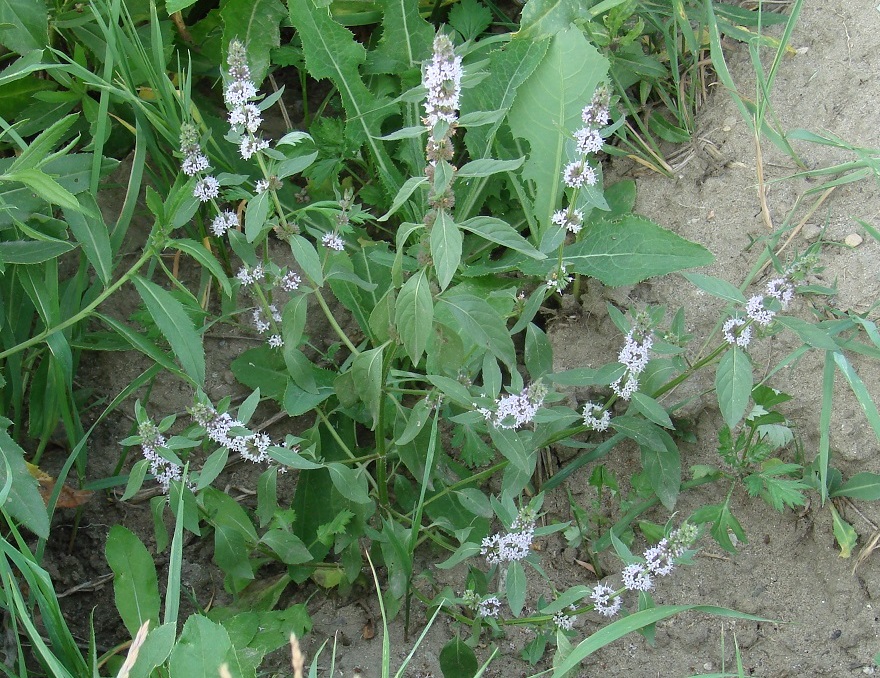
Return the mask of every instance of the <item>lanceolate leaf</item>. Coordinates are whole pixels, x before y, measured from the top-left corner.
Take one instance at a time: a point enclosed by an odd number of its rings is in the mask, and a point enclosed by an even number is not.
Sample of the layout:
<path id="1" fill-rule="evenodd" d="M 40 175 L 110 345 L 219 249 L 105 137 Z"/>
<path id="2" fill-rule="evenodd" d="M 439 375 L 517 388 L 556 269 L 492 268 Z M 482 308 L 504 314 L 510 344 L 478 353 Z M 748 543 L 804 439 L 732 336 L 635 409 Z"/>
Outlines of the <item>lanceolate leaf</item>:
<path id="1" fill-rule="evenodd" d="M 0 505 L 16 520 L 43 539 L 48 539 L 50 528 L 46 507 L 40 494 L 37 480 L 29 473 L 24 458 L 24 451 L 8 434 L 5 430 L 0 430 Z M 4 428 L 10 424 L 9 420 L 2 419 Z"/>
<path id="2" fill-rule="evenodd" d="M 269 52 L 272 47 L 278 47 L 280 43 L 280 21 L 285 14 L 285 6 L 278 0 L 227 0 L 219 12 L 224 23 L 223 44 L 227 45 L 232 38 L 238 38 L 247 48 L 249 64 L 254 81 L 259 85 L 265 77 L 269 64 Z"/>
<path id="3" fill-rule="evenodd" d="M 701 245 L 688 241 L 645 218 L 628 214 L 623 219 L 613 222 L 602 221 L 592 226 L 584 239 L 565 248 L 563 255 L 564 262 L 572 272 L 593 277 L 610 286 L 632 285 L 651 277 L 663 275 L 678 270 L 710 264 L 714 259 L 713 255 Z"/>
<path id="4" fill-rule="evenodd" d="M 724 355 L 719 363 L 716 374 L 715 386 L 720 409 L 726 423 L 731 430 L 735 428 L 742 418 L 748 403 L 753 383 L 752 365 L 747 354 L 737 346 L 732 346 Z"/>
<path id="5" fill-rule="evenodd" d="M 140 277 L 134 277 L 133 281 L 138 291 L 154 321 L 169 343 L 184 370 L 197 386 L 203 386 L 205 378 L 205 355 L 201 337 L 184 309 L 183 305 L 168 292 L 157 285 Z"/>
<path id="6" fill-rule="evenodd" d="M 312 0 L 289 0 L 290 19 L 302 40 L 306 63 L 310 75 L 316 79 L 330 78 L 338 89 L 347 115 L 346 134 L 353 143 L 360 144 L 366 143 L 369 147 L 383 183 L 390 194 L 395 194 L 402 184 L 402 180 L 392 161 L 376 137 L 381 135 L 381 123 L 387 116 L 396 112 L 396 108 L 389 98 L 376 98 L 365 86 L 358 68 L 366 59 L 365 49 L 355 41 L 351 32 L 334 21 L 331 17 L 327 7 L 317 7 Z"/>
<path id="7" fill-rule="evenodd" d="M 136 535 L 121 525 L 114 525 L 110 530 L 105 549 L 107 561 L 114 573 L 114 594 L 117 608 L 128 631 L 134 636 L 143 623 L 150 620 L 153 626 L 158 621 L 160 602 L 156 569 L 152 557 Z"/>
<path id="8" fill-rule="evenodd" d="M 462 248 L 462 236 L 458 226 L 446 210 L 439 210 L 434 224 L 431 230 L 430 241 L 431 254 L 441 290 L 445 289 L 450 283 L 461 260 Z"/>
<path id="9" fill-rule="evenodd" d="M 413 276 L 403 285 L 397 299 L 395 309 L 395 324 L 407 354 L 414 364 L 418 363 L 425 349 L 431 330 L 434 313 L 433 301 L 427 277 L 424 270 Z"/>
<path id="10" fill-rule="evenodd" d="M 542 228 L 548 228 L 552 212 L 559 206 L 562 189 L 561 172 L 567 160 L 565 152 L 566 135 L 559 132 L 572 133 L 582 125 L 580 115 L 583 108 L 590 100 L 597 85 L 607 74 L 608 63 L 589 42 L 580 30 L 573 27 L 556 34 L 541 63 L 519 89 L 508 118 L 512 133 L 530 143 L 530 152 L 522 175 L 532 182 L 535 201 L 535 214 Z"/>
<path id="11" fill-rule="evenodd" d="M 48 46 L 48 10 L 45 0 L 0 0 L 0 44 L 7 48 L 20 54 L 26 54 L 32 50 L 43 49 Z"/>
<path id="12" fill-rule="evenodd" d="M 534 259 L 546 259 L 547 255 L 537 250 L 511 226 L 506 222 L 495 217 L 487 216 L 477 216 L 460 223 L 461 228 L 478 235 L 485 239 L 524 254 Z"/>

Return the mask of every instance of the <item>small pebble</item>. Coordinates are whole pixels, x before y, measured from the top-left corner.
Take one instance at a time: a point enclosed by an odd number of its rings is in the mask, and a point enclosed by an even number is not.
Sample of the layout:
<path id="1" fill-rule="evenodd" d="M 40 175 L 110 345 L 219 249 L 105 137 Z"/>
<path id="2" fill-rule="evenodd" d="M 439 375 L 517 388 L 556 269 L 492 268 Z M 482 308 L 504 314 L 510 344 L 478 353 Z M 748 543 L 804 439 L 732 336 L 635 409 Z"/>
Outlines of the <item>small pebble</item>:
<path id="1" fill-rule="evenodd" d="M 863 242 L 863 238 L 859 235 L 855 233 L 846 236 L 844 241 L 847 246 L 852 247 L 858 247 Z"/>
<path id="2" fill-rule="evenodd" d="M 809 242 L 815 241 L 819 236 L 821 232 L 821 228 L 815 224 L 806 224 L 803 228 L 801 232 L 803 239 Z"/>

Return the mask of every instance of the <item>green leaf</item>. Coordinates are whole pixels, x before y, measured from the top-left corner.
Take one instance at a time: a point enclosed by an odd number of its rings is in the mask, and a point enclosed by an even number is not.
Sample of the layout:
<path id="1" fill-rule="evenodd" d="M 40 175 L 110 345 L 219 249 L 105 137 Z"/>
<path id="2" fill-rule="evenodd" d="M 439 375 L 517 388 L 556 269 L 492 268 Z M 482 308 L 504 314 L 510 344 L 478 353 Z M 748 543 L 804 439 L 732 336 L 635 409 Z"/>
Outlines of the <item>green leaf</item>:
<path id="1" fill-rule="evenodd" d="M 438 299 L 437 320 L 459 333 L 464 333 L 471 341 L 488 350 L 500 360 L 512 371 L 516 369 L 516 360 L 515 349 L 504 319 L 486 300 L 456 287 L 447 290 Z"/>
<path id="2" fill-rule="evenodd" d="M 876 438 L 880 442 L 880 414 L 868 390 L 861 379 L 847 359 L 842 353 L 836 352 L 831 354 L 837 367 L 843 375 L 857 399 L 860 406 L 874 432 Z"/>
<path id="3" fill-rule="evenodd" d="M 330 463 L 325 466 L 330 471 L 330 477 L 334 487 L 342 496 L 351 501 L 358 504 L 366 504 L 371 501 L 367 492 L 366 485 L 366 478 L 364 474 L 340 463 Z"/>
<path id="4" fill-rule="evenodd" d="M 555 668 L 551 678 L 562 678 L 574 669 L 578 668 L 582 661 L 600 649 L 637 630 L 684 612 L 693 611 L 729 618 L 759 621 L 768 621 L 755 616 L 715 606 L 697 605 L 662 605 L 634 613 L 601 627 L 574 648 L 564 661 Z"/>
<path id="5" fill-rule="evenodd" d="M 293 235 L 289 237 L 289 242 L 293 256 L 311 282 L 318 286 L 323 285 L 323 271 L 320 258 L 313 245 L 307 240 L 299 235 Z"/>
<path id="6" fill-rule="evenodd" d="M 534 212 L 543 230 L 549 229 L 552 214 L 560 203 L 563 187 L 560 174 L 566 161 L 565 150 L 567 135 L 581 126 L 580 113 L 589 101 L 597 85 L 607 74 L 608 62 L 585 37 L 582 32 L 567 23 L 550 32 L 554 37 L 540 65 L 520 87 L 507 119 L 513 135 L 529 141 L 531 151 L 523 171 L 523 177 L 532 182 L 534 199 Z M 543 37 L 539 30 L 525 39 L 533 40 Z"/>
<path id="7" fill-rule="evenodd" d="M 432 258 L 441 291 L 449 285 L 461 261 L 462 245 L 462 236 L 458 226 L 446 210 L 439 210 L 435 221 L 430 233 L 430 246 Z"/>
<path id="8" fill-rule="evenodd" d="M 777 315 L 775 319 L 779 324 L 795 332 L 804 343 L 815 348 L 831 351 L 837 351 L 839 347 L 832 337 L 822 329 L 814 324 L 795 317 Z"/>
<path id="9" fill-rule="evenodd" d="M 300 538 L 286 530 L 279 528 L 275 528 L 265 533 L 260 541 L 277 554 L 282 563 L 289 565 L 296 565 L 311 562 L 314 558 Z"/>
<path id="10" fill-rule="evenodd" d="M 753 384 L 752 366 L 747 353 L 737 346 L 732 346 L 725 352 L 718 365 L 715 382 L 716 392 L 721 412 L 728 427 L 733 430 L 743 417 L 748 404 Z"/>
<path id="11" fill-rule="evenodd" d="M 280 45 L 280 21 L 286 14 L 285 6 L 278 0 L 226 0 L 219 11 L 223 24 L 223 43 L 225 47 L 234 38 L 238 38 L 247 48 L 249 65 L 254 82 L 259 85 L 265 77 L 268 69 L 270 50 Z"/>
<path id="12" fill-rule="evenodd" d="M 525 364 L 532 381 L 552 372 L 553 366 L 553 354 L 552 347 L 545 333 L 533 323 L 529 323 L 526 329 L 524 356 Z"/>
<path id="13" fill-rule="evenodd" d="M 166 10 L 169 15 L 180 11 L 189 7 L 194 4 L 198 0 L 166 0 Z"/>
<path id="14" fill-rule="evenodd" d="M 744 304 L 746 300 L 742 292 L 730 283 L 722 279 L 717 278 L 708 275 L 696 273 L 683 273 L 682 275 L 690 282 L 704 292 L 731 302 Z"/>
<path id="15" fill-rule="evenodd" d="M 421 176 L 409 178 L 399 189 L 390 207 L 386 213 L 377 219 L 381 222 L 385 221 L 399 209 L 411 196 L 420 186 L 428 182 L 427 177 Z"/>
<path id="16" fill-rule="evenodd" d="M 414 275 L 403 285 L 397 298 L 395 309 L 395 323 L 397 330 L 405 349 L 413 364 L 418 364 L 427 344 L 431 331 L 434 314 L 434 308 L 428 280 L 424 268 Z"/>
<path id="17" fill-rule="evenodd" d="M 32 264 L 41 263 L 55 258 L 74 249 L 74 246 L 66 242 L 57 240 L 46 240 L 42 241 L 32 240 L 10 241 L 0 242 L 0 262 L 11 264 Z"/>
<path id="18" fill-rule="evenodd" d="M 674 429 L 674 426 L 666 410 L 654 399 L 638 391 L 632 394 L 631 402 L 635 409 L 649 420 L 668 429 Z"/>
<path id="19" fill-rule="evenodd" d="M 858 535 L 852 526 L 841 517 L 832 503 L 827 503 L 832 515 L 832 527 L 833 533 L 841 549 L 840 558 L 849 558 L 858 540 Z"/>
<path id="20" fill-rule="evenodd" d="M 4 428 L 9 425 L 8 420 L 3 420 L 4 430 L 0 430 L 0 454 L 2 461 L 0 472 L 0 505 L 16 520 L 43 539 L 49 539 L 50 525 L 45 504 L 40 494 L 37 480 L 28 470 L 25 460 L 24 451 L 8 434 Z"/>
<path id="21" fill-rule="evenodd" d="M 202 244 L 190 239 L 173 239 L 168 242 L 168 246 L 172 248 L 177 249 L 193 258 L 211 273 L 220 285 L 224 293 L 228 296 L 232 296 L 232 288 L 229 279 L 225 274 L 222 267 L 212 253 L 207 250 Z"/>
<path id="22" fill-rule="evenodd" d="M 601 221 L 590 228 L 585 239 L 564 248 L 563 261 L 572 272 L 593 277 L 610 286 L 633 285 L 650 277 L 659 276 L 686 268 L 708 265 L 714 260 L 713 254 L 700 245 L 689 241 L 645 218 L 633 215 L 628 215 L 614 222 Z"/>
<path id="23" fill-rule="evenodd" d="M 367 407 L 373 419 L 372 427 L 374 430 L 378 420 L 379 410 L 383 393 L 382 388 L 384 345 L 373 349 L 362 352 L 354 358 L 352 365 L 353 380 L 358 396 Z"/>
<path id="24" fill-rule="evenodd" d="M 507 569 L 506 590 L 506 597 L 512 613 L 515 617 L 519 617 L 524 607 L 527 591 L 527 582 L 524 570 L 522 564 L 518 561 L 514 561 L 509 564 Z"/>
<path id="25" fill-rule="evenodd" d="M 33 50 L 43 50 L 49 45 L 48 24 L 48 10 L 45 0 L 0 0 L 0 44 L 12 51 L 24 55 Z"/>
<path id="26" fill-rule="evenodd" d="M 880 499 L 880 475 L 868 472 L 859 472 L 832 492 L 829 495 L 833 497 L 844 496 L 851 498 L 872 501 Z"/>
<path id="27" fill-rule="evenodd" d="M 196 386 L 203 387 L 205 380 L 205 355 L 201 337 L 184 309 L 183 305 L 168 292 L 157 285 L 136 275 L 132 280 L 154 321 L 169 343 L 184 370 L 193 381 Z"/>
<path id="28" fill-rule="evenodd" d="M 151 630 L 137 654 L 137 659 L 129 674 L 131 678 L 149 678 L 155 668 L 163 664 L 168 658 L 173 648 L 176 637 L 176 624 L 167 623 Z"/>
<path id="29" fill-rule="evenodd" d="M 663 430 L 658 431 L 665 444 L 664 447 L 659 448 L 640 446 L 642 466 L 650 482 L 652 488 L 663 505 L 670 511 L 674 510 L 675 505 L 681 484 L 681 463 L 679 450 L 670 436 Z"/>
<path id="30" fill-rule="evenodd" d="M 94 216 L 86 217 L 81 210 L 64 209 L 64 217 L 75 237 L 80 244 L 89 262 L 95 270 L 102 283 L 107 286 L 111 280 L 113 271 L 111 247 L 108 228 L 104 222 L 101 212 L 94 197 L 89 193 L 84 193 L 81 198 L 88 212 Z"/>
<path id="31" fill-rule="evenodd" d="M 520 20 L 520 29 L 516 35 L 517 39 L 534 40 L 554 35 L 568 28 L 573 23 L 577 23 L 579 19 L 586 18 L 585 5 L 577 0 L 529 0 L 523 9 Z"/>
<path id="32" fill-rule="evenodd" d="M 116 606 L 129 633 L 134 636 L 145 621 L 149 621 L 153 624 L 158 623 L 160 604 L 157 574 L 153 558 L 137 536 L 125 527 L 117 524 L 111 527 L 105 547 L 105 553 L 108 564 L 114 573 L 113 585 Z"/>
<path id="33" fill-rule="evenodd" d="M 397 106 L 387 97 L 377 98 L 364 84 L 358 67 L 366 61 L 366 52 L 363 46 L 355 40 L 353 34 L 333 20 L 326 5 L 319 7 L 311 0 L 289 0 L 290 19 L 302 42 L 307 70 L 311 76 L 317 80 L 329 78 L 338 89 L 346 114 L 346 137 L 357 146 L 366 143 L 370 149 L 381 181 L 390 195 L 396 193 L 403 181 L 392 160 L 375 136 L 379 134 L 383 120 L 397 111 Z"/>
<path id="34" fill-rule="evenodd" d="M 84 211 L 73 194 L 51 177 L 41 170 L 35 169 L 23 169 L 16 171 L 8 172 L 0 177 L 0 181 L 16 181 L 24 184 L 45 201 L 73 211 Z"/>
<path id="35" fill-rule="evenodd" d="M 248 242 L 252 243 L 256 240 L 264 233 L 267 228 L 267 218 L 270 206 L 268 190 L 260 193 L 254 198 L 249 201 L 245 212 L 245 234 Z"/>
<path id="36" fill-rule="evenodd" d="M 220 665 L 226 663 L 233 676 L 244 676 L 228 633 L 222 626 L 199 614 L 193 614 L 187 620 L 171 654 L 169 662 L 170 678 L 218 678 Z"/>
<path id="37" fill-rule="evenodd" d="M 418 65 L 430 57 L 434 35 L 434 28 L 421 17 L 419 3 L 406 0 L 379 0 L 382 10 L 382 35 L 377 48 L 369 55 L 374 66 L 379 65 L 381 72 L 398 74 Z"/>
<path id="38" fill-rule="evenodd" d="M 526 255 L 537 260 L 546 259 L 547 255 L 538 250 L 505 221 L 494 217 L 486 216 L 477 216 L 462 222 L 459 226 L 463 229 L 480 236 L 485 239 Z"/>
<path id="39" fill-rule="evenodd" d="M 478 670 L 478 662 L 473 650 L 460 638 L 456 637 L 448 642 L 441 650 L 439 656 L 440 667 L 444 678 L 474 678 Z"/>
<path id="40" fill-rule="evenodd" d="M 501 160 L 486 158 L 471 161 L 465 164 L 456 172 L 456 178 L 479 177 L 486 177 L 498 173 L 514 171 L 523 165 L 524 158 L 519 158 L 512 160 Z"/>

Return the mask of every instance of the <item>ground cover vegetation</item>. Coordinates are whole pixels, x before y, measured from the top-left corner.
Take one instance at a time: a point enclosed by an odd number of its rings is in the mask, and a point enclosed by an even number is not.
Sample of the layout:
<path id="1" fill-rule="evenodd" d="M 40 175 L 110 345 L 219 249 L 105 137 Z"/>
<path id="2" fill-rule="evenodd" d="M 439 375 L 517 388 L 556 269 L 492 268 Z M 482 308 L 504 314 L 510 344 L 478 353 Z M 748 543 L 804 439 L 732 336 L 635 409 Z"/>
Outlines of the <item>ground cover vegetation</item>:
<path id="1" fill-rule="evenodd" d="M 2 0 L 0 4 L 0 251 L 3 558 L 0 606 L 17 642 L 2 670 L 12 676 L 257 676 L 266 655 L 290 643 L 296 675 L 323 673 L 335 650 L 304 660 L 298 642 L 311 628 L 307 604 L 285 605 L 290 589 L 312 587 L 318 595 L 373 587 L 385 624 L 422 606 L 431 620 L 448 615 L 459 628 L 439 657 L 446 678 L 482 674 L 474 646 L 498 641 L 510 625 L 532 625 L 538 632 L 523 657 L 533 664 L 552 655 L 552 676 L 573 675 L 590 653 L 632 632 L 651 638 L 656 622 L 692 610 L 745 619 L 757 617 L 692 601 L 657 606 L 650 595 L 709 539 L 731 552 L 748 538 L 729 503 L 737 487 L 781 512 L 817 500 L 834 514 L 834 536 L 845 556 L 853 550 L 856 534 L 837 512 L 831 498 L 880 499 L 880 477 L 866 471 L 845 479 L 834 467 L 829 440 L 835 374 L 841 374 L 879 437 L 880 415 L 850 356 L 880 356 L 880 334 L 867 316 L 835 310 L 832 290 L 808 282 L 821 263 L 821 242 L 799 253 L 781 248 L 794 226 L 787 221 L 755 245 L 748 279 L 729 281 L 711 275 L 712 252 L 635 213 L 636 183 L 604 179 L 603 158 L 624 154 L 654 172 L 671 172 L 671 144 L 688 141 L 709 78 L 726 85 L 760 144 L 771 143 L 795 157 L 791 138 L 847 147 L 842 140 L 779 128 L 769 97 L 801 5 L 795 1 L 781 13 L 706 0 L 567 2 L 529 1 L 522 7 L 467 0 L 452 3 L 241 0 L 94 1 Z M 88 494 L 113 488 L 126 500 L 151 495 L 152 536 L 113 524 L 105 544 L 118 613 L 133 641 L 104 653 L 75 641 L 42 561 L 56 513 L 81 510 Z M 606 306 L 621 338 L 615 361 L 556 371 L 544 312 L 576 304 L 589 285 L 630 285 L 671 274 L 728 304 L 714 326 L 688 331 L 687 308 Z M 772 375 L 809 351 L 824 358 L 820 449 L 804 451 L 784 411 L 791 396 L 774 389 Z M 182 618 L 181 561 L 189 536 L 211 544 L 229 602 L 214 607 L 194 592 L 196 612 Z M 228 329 L 260 340 L 228 365 L 245 397 L 211 401 L 206 390 L 206 335 Z M 136 351 L 149 366 L 119 393 L 100 395 L 76 376 L 93 352 Z M 595 579 L 560 589 L 544 569 L 534 540 L 556 533 L 584 555 Z M 119 407 L 133 412 L 136 425 L 121 442 L 114 475 L 94 477 L 89 437 Z M 697 402 L 721 412 L 717 464 L 691 465 L 680 447 L 692 439 L 685 410 Z M 542 512 L 544 500 L 586 468 L 602 502 L 616 503 L 619 519 L 609 524 L 599 506 L 570 505 L 570 520 Z M 759 87 L 750 95 L 736 91 L 723 63 L 722 37 L 749 44 Z M 803 199 L 841 184 L 877 177 L 876 158 L 851 148 L 856 161 L 804 173 L 824 181 Z M 799 338 L 799 347 L 758 380 L 750 351 L 782 331 Z M 187 412 L 168 412 L 148 395 L 157 379 L 179 379 L 194 396 Z M 237 459 L 257 469 L 253 500 L 241 501 L 223 489 L 224 472 Z M 640 462 L 626 497 L 604 457 L 630 443 Z M 717 488 L 717 499 L 686 516 L 675 514 L 678 495 L 703 484 Z M 461 590 L 434 585 L 423 564 L 466 569 Z M 127 162 L 123 201 L 108 212 L 102 198 L 121 161 Z M 40 470 L 41 455 L 61 438 L 67 461 L 52 477 Z M 106 311 L 108 299 L 133 290 L 138 306 L 122 318 Z M 695 396 L 677 398 L 679 386 L 708 371 L 714 386 Z M 259 410 L 290 424 L 274 436 L 253 420 Z M 567 462 L 550 474 L 543 463 L 548 449 L 565 449 Z M 277 492 L 283 474 L 296 477 L 292 500 Z M 390 665 L 387 628 L 382 676 L 407 669 Z M 530 596 L 535 580 L 554 591 L 550 598 Z M 609 570 L 599 554 L 614 551 L 620 566 Z M 804 297 L 823 313 L 795 313 Z M 660 505 L 668 521 L 647 519 Z"/>

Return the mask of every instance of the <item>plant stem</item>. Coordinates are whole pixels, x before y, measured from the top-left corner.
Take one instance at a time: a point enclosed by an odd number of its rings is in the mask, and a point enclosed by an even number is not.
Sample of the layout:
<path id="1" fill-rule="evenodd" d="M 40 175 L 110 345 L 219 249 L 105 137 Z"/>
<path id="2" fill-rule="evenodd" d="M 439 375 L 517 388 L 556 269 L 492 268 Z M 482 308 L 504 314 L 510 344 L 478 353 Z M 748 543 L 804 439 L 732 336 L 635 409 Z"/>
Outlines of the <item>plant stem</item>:
<path id="1" fill-rule="evenodd" d="M 155 255 L 154 247 L 148 247 L 141 256 L 125 274 L 102 293 L 92 302 L 82 309 L 76 314 L 56 325 L 41 332 L 27 340 L 0 353 L 0 360 L 40 343 L 53 334 L 74 325 L 88 317 L 96 308 L 136 274 L 139 269 L 151 258 Z"/>
<path id="2" fill-rule="evenodd" d="M 351 352 L 355 356 L 360 355 L 360 351 L 353 344 L 339 325 L 321 293 L 318 287 L 313 288 L 316 298 L 324 313 L 326 318 L 337 335 Z"/>

